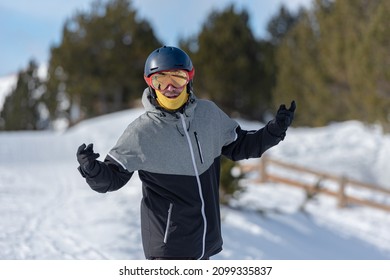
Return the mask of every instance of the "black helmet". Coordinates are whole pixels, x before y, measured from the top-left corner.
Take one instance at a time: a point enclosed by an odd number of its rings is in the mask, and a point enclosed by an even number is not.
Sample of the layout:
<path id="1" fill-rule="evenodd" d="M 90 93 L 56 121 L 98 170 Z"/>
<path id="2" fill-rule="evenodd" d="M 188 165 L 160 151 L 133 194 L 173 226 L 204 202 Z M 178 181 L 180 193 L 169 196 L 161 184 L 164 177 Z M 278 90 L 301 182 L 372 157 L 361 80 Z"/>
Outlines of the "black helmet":
<path id="1" fill-rule="evenodd" d="M 191 60 L 189 56 L 182 50 L 178 48 L 169 46 L 164 46 L 157 49 L 152 52 L 148 57 L 145 63 L 144 74 L 145 77 L 148 77 L 153 74 L 158 72 L 176 69 L 182 69 L 188 71 L 190 75 L 190 80 L 192 80 L 194 73 L 194 68 Z"/>

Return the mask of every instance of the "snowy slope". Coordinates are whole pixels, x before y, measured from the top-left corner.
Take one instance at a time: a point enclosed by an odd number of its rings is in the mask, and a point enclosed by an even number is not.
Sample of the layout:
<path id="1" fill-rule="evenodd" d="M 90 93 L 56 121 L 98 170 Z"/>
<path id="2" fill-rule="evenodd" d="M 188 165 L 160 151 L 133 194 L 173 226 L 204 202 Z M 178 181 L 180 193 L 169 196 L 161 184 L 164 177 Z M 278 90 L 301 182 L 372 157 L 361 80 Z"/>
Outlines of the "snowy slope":
<path id="1" fill-rule="evenodd" d="M 102 159 L 115 142 L 127 125 L 144 110 L 136 109 L 121 112 L 85 121 L 65 132 L 14 132 L 0 133 L 0 225 L 0 259 L 143 259 L 140 235 L 139 207 L 141 195 L 141 185 L 136 173 L 125 187 L 115 193 L 99 194 L 91 190 L 77 171 L 76 151 L 79 144 L 93 142 Z M 222 208 L 224 250 L 213 259 L 390 259 L 390 213 L 363 207 L 351 207 L 339 210 L 334 199 L 320 196 L 305 206 L 305 213 L 299 210 L 306 197 L 302 191 L 285 186 L 268 183 L 263 185 L 246 184 L 247 191 L 234 203 L 241 211 L 230 208 Z M 358 122 L 352 121 L 315 129 L 299 128 L 290 129 L 285 141 L 266 153 L 274 157 L 327 171 L 336 172 L 367 181 L 385 185 L 390 180 L 386 160 L 390 154 L 390 137 L 376 127 L 367 127 Z M 244 128 L 259 128 L 262 124 L 240 121 Z"/>

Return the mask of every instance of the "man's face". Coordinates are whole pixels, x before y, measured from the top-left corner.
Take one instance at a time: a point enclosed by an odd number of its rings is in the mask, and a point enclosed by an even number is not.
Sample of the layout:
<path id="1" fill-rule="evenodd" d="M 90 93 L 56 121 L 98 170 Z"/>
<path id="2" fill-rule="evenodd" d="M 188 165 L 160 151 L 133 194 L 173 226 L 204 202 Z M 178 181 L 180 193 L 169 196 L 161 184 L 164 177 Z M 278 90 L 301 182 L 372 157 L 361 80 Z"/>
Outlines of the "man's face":
<path id="1" fill-rule="evenodd" d="M 153 74 L 150 78 L 150 84 L 153 88 L 161 93 L 165 96 L 169 98 L 175 98 L 180 95 L 189 81 L 189 74 L 187 71 L 178 69 L 180 70 L 163 71 L 158 73 Z"/>
<path id="2" fill-rule="evenodd" d="M 164 90 L 159 90 L 165 97 L 170 98 L 177 98 L 181 93 L 184 89 L 185 86 L 179 87 L 179 88 L 172 86 L 174 85 L 169 84 Z"/>

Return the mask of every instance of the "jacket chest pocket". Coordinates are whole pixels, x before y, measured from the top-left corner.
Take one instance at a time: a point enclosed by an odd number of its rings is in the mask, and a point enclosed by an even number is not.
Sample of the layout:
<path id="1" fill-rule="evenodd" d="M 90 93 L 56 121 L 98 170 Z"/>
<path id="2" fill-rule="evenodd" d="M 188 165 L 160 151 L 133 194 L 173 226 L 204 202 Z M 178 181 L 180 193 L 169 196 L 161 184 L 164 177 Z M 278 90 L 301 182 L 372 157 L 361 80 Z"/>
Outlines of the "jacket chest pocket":
<path id="1" fill-rule="evenodd" d="M 200 160 L 201 164 L 205 163 L 204 162 L 204 160 L 203 153 L 201 143 L 200 143 L 198 135 L 196 131 L 194 132 L 195 140 L 196 144 Z"/>
<path id="2" fill-rule="evenodd" d="M 168 240 L 169 234 L 169 232 L 171 221 L 173 206 L 172 202 L 171 204 L 170 202 L 167 214 L 167 219 L 165 231 L 164 236 L 163 242 L 166 244 Z"/>

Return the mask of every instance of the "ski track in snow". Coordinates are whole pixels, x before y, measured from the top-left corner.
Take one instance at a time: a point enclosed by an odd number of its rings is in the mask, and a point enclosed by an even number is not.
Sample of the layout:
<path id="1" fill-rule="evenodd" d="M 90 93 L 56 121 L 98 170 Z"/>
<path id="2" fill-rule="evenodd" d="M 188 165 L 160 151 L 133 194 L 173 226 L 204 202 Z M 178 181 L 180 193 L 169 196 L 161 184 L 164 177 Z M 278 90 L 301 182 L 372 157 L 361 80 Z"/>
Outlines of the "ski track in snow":
<path id="1" fill-rule="evenodd" d="M 77 171 L 76 150 L 80 144 L 93 142 L 95 149 L 103 159 L 127 125 L 144 110 L 125 111 L 86 121 L 66 132 L 22 132 L 0 133 L 0 210 L 2 214 L 0 221 L 0 259 L 144 259 L 140 234 L 139 207 L 141 196 L 141 184 L 136 173 L 127 185 L 119 191 L 107 194 L 100 194 L 91 190 Z M 335 199 L 319 196 L 304 205 L 305 195 L 302 191 L 284 186 L 269 183 L 258 186 L 244 181 L 247 190 L 228 208 L 222 207 L 224 250 L 212 259 L 390 259 L 390 214 L 383 211 L 362 207 L 337 208 Z M 390 153 L 390 138 L 375 127 L 367 127 L 357 122 L 348 122 L 317 129 L 291 129 L 285 141 L 267 153 L 274 157 L 331 172 L 339 172 L 367 181 L 380 184 L 388 183 L 387 160 Z M 243 128 L 261 128 L 261 124 L 242 121 Z"/>

